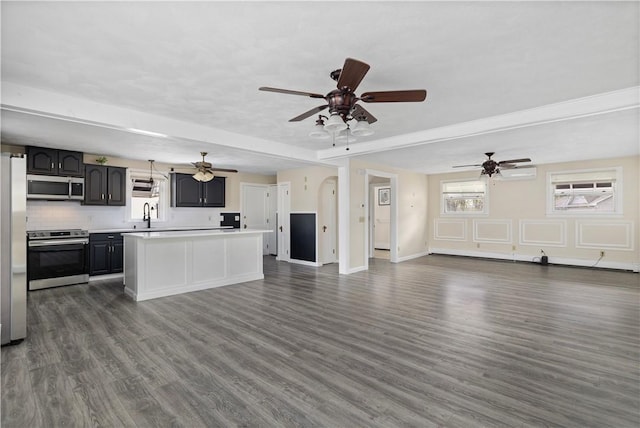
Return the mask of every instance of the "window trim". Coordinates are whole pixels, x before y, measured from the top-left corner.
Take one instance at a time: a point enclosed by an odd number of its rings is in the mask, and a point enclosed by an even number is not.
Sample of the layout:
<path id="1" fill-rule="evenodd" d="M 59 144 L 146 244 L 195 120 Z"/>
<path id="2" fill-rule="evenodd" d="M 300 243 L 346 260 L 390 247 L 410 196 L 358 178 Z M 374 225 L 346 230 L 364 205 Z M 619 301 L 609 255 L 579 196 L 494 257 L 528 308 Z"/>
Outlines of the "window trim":
<path id="1" fill-rule="evenodd" d="M 624 196 L 623 187 L 623 168 L 620 166 L 614 167 L 595 168 L 572 170 L 550 171 L 546 173 L 546 217 L 555 217 L 592 218 L 596 217 L 601 218 L 619 218 L 623 217 Z M 582 211 L 574 211 L 570 210 L 558 211 L 555 210 L 555 202 L 554 198 L 555 194 L 553 177 L 558 175 L 567 174 L 565 175 L 591 173 L 596 174 L 605 171 L 611 171 L 615 172 L 613 182 L 614 212 Z M 593 182 L 602 181 L 605 179 L 594 178 Z M 575 180 L 579 182 L 585 180 Z"/>
<path id="2" fill-rule="evenodd" d="M 152 179 L 161 181 L 159 188 L 159 196 L 158 219 L 153 220 L 154 223 L 160 223 L 167 222 L 168 218 L 170 203 L 170 189 L 171 187 L 169 181 L 162 173 L 153 171 Z M 140 170 L 127 168 L 127 179 L 126 194 L 127 200 L 126 207 L 125 222 L 141 222 L 142 220 L 138 218 L 132 218 L 132 205 L 131 201 L 133 197 L 133 178 L 149 178 L 149 171 L 140 169 Z"/>
<path id="3" fill-rule="evenodd" d="M 441 216 L 446 217 L 485 217 L 489 215 L 489 187 L 486 178 L 470 178 L 466 179 L 446 180 L 440 181 L 440 212 Z M 485 189 L 484 192 L 484 196 L 483 211 L 479 212 L 446 212 L 445 207 L 444 188 L 446 183 L 462 183 L 464 182 L 484 182 Z"/>

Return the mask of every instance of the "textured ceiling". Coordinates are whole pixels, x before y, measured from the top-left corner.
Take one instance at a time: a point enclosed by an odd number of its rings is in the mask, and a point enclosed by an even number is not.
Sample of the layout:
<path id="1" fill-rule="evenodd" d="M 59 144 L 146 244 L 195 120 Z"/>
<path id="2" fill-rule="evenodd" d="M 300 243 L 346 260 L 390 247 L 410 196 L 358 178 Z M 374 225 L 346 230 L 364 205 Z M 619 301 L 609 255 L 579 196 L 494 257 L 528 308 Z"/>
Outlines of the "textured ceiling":
<path id="1" fill-rule="evenodd" d="M 374 135 L 351 144 L 363 147 L 378 140 L 405 141 L 394 150 L 360 155 L 374 162 L 428 173 L 448 171 L 453 164 L 478 162 L 485 151 L 495 151 L 508 157 L 531 157 L 535 163 L 638 154 L 638 101 L 625 104 L 626 113 L 615 106 L 603 114 L 512 129 L 427 144 L 408 135 L 639 86 L 639 2 L 144 2 L 2 2 L 2 136 L 4 143 L 64 146 L 91 152 L 167 162 L 188 162 L 197 159 L 199 150 L 211 151 L 211 159 L 217 166 L 262 173 L 305 165 L 320 151 L 330 149 L 332 143 L 308 138 L 314 118 L 292 124 L 287 120 L 324 102 L 308 98 L 257 91 L 263 85 L 325 94 L 336 87 L 329 74 L 351 56 L 372 65 L 357 92 L 427 88 L 427 102 L 366 104 L 366 108 L 377 118 Z M 123 131 L 133 123 L 144 123 L 143 130 L 168 134 L 173 138 L 156 138 Z M 115 107 L 129 111 L 130 122 L 114 113 Z M 164 118 L 180 121 L 180 126 L 169 126 Z M 24 87 L 41 91 L 26 97 Z"/>

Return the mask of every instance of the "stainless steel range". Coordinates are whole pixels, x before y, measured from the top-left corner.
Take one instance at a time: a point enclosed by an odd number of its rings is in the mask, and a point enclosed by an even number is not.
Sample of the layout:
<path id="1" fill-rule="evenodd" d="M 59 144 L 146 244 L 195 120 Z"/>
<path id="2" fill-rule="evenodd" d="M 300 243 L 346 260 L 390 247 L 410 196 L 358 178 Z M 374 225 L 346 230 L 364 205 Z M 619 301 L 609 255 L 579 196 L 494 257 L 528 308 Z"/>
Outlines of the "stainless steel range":
<path id="1" fill-rule="evenodd" d="M 43 230 L 27 232 L 27 253 L 28 257 L 27 268 L 28 286 L 29 290 L 35 290 L 52 287 L 89 282 L 89 234 L 87 230 L 71 229 L 69 230 Z"/>

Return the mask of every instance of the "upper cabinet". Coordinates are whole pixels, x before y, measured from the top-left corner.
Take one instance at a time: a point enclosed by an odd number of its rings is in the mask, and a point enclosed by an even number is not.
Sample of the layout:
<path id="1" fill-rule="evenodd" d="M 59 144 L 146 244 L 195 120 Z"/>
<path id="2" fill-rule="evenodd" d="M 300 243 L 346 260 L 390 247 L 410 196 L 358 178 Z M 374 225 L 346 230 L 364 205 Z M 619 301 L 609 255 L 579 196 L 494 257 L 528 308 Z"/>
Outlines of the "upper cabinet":
<path id="1" fill-rule="evenodd" d="M 126 206 L 126 168 L 116 167 L 108 167 L 100 165 L 86 165 L 85 170 L 85 196 L 84 205 L 101 205 L 122 206 Z"/>
<path id="2" fill-rule="evenodd" d="M 225 177 L 214 177 L 214 179 L 208 182 L 200 182 L 196 180 L 189 174 L 176 173 L 172 175 L 172 205 L 175 207 L 225 207 Z"/>
<path id="3" fill-rule="evenodd" d="M 84 171 L 83 156 L 82 152 L 69 151 L 29 146 L 27 148 L 27 174 L 34 174 L 70 176 L 84 176 Z"/>

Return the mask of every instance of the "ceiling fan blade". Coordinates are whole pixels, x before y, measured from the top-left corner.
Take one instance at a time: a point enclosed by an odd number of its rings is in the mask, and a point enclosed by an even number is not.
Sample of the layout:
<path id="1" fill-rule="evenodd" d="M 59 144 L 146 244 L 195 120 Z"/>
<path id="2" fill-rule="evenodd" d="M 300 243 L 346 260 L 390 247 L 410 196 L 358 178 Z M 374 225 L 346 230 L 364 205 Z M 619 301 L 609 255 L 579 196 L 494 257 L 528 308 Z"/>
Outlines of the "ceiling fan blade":
<path id="1" fill-rule="evenodd" d="M 499 165 L 514 163 L 527 162 L 531 162 L 531 159 L 527 158 L 520 158 L 522 159 L 518 159 L 506 160 L 498 162 L 498 166 Z"/>
<path id="2" fill-rule="evenodd" d="M 367 121 L 370 124 L 375 122 L 378 120 L 374 116 L 361 106 L 357 103 L 353 108 L 351 114 L 351 115 L 354 119 L 358 119 L 360 117 L 364 117 Z"/>
<path id="3" fill-rule="evenodd" d="M 283 89 L 268 87 L 260 87 L 259 90 L 262 91 L 273 92 L 287 94 L 305 96 L 313 98 L 320 98 L 324 99 L 326 97 L 323 95 L 314 93 L 298 91 Z"/>
<path id="4" fill-rule="evenodd" d="M 361 95 L 361 100 L 365 102 L 423 102 L 426 98 L 426 90 L 405 90 L 403 91 L 390 91 L 368 92 Z"/>
<path id="5" fill-rule="evenodd" d="M 210 168 L 208 169 L 212 172 L 216 171 L 221 172 L 225 172 L 236 173 L 239 171 L 235 169 L 216 168 Z"/>
<path id="6" fill-rule="evenodd" d="M 516 169 L 517 167 L 517 165 L 509 163 L 499 163 L 500 170 L 501 169 Z"/>
<path id="7" fill-rule="evenodd" d="M 369 64 L 350 58 L 346 58 L 346 59 L 337 82 L 337 88 L 340 89 L 347 87 L 354 91 L 358 86 L 370 68 Z"/>
<path id="8" fill-rule="evenodd" d="M 453 166 L 453 168 L 468 167 L 480 167 L 483 165 L 479 164 L 476 164 L 472 165 L 461 165 Z"/>
<path id="9" fill-rule="evenodd" d="M 327 105 L 322 105 L 324 106 L 319 106 L 312 109 L 300 115 L 289 120 L 289 122 L 295 122 L 303 120 L 327 108 L 329 106 Z"/>

